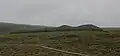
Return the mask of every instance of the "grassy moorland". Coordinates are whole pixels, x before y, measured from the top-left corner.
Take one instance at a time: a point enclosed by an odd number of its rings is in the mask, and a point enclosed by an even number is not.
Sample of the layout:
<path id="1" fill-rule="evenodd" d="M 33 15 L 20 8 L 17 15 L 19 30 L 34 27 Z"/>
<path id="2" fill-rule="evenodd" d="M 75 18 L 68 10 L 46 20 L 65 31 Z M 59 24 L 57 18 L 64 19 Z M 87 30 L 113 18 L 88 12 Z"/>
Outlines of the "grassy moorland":
<path id="1" fill-rule="evenodd" d="M 111 29 L 113 28 L 104 28 L 102 29 L 98 27 L 91 24 L 78 26 L 79 27 L 74 27 L 66 25 L 63 25 L 59 27 L 52 27 L 38 26 L 26 25 L 16 24 L 4 23 L 0 23 L 0 33 L 6 33 L 4 34 L 0 34 L 0 56 L 78 56 L 80 55 L 70 54 L 71 52 L 85 54 L 91 56 L 120 56 L 120 32 L 119 28 L 115 29 L 117 28 Z M 40 46 L 42 45 L 47 47 L 51 47 L 47 49 Z M 58 51 L 52 50 L 53 48 L 58 50 L 62 50 L 63 51 Z M 65 53 L 66 50 L 69 53 Z"/>
<path id="2" fill-rule="evenodd" d="M 120 31 L 115 32 L 115 31 L 106 32 L 98 31 L 57 31 L 55 32 L 46 32 L 30 33 L 24 33 L 14 34 L 10 34 L 0 35 L 0 55 L 3 56 L 15 56 L 13 55 L 20 56 L 75 56 L 77 55 L 73 55 L 60 52 L 55 51 L 42 48 L 41 49 L 38 45 L 37 47 L 36 44 L 40 44 L 50 47 L 58 49 L 63 50 L 79 53 L 87 54 L 93 56 L 120 56 Z M 21 44 L 34 44 L 32 45 L 19 45 Z M 9 45 L 12 44 L 14 45 Z"/>

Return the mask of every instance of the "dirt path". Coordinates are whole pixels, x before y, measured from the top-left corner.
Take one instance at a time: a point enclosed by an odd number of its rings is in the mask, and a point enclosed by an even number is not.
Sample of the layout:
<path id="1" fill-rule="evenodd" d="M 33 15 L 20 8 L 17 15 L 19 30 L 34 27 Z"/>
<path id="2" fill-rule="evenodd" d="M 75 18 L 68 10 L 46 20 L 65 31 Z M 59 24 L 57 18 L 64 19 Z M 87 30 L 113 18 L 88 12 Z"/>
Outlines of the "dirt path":
<path id="1" fill-rule="evenodd" d="M 88 55 L 79 53 L 66 51 L 62 50 L 49 47 L 45 46 L 39 46 L 42 48 L 48 49 L 60 52 L 69 54 L 82 56 L 90 56 Z"/>
<path id="2" fill-rule="evenodd" d="M 58 49 L 45 46 L 41 44 L 0 44 L 1 45 L 20 45 L 18 46 L 23 45 L 30 45 L 39 46 L 39 47 L 47 49 L 52 50 L 59 52 L 60 52 L 73 55 L 86 56 L 90 56 L 90 55 L 79 53 L 67 51 Z"/>

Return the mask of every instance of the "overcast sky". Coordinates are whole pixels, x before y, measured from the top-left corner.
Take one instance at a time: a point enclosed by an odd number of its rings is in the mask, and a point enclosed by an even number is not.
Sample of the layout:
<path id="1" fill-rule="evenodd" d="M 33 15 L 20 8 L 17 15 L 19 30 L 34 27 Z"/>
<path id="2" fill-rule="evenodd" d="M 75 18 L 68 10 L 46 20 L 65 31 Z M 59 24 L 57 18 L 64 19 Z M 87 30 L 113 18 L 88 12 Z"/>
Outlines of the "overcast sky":
<path id="1" fill-rule="evenodd" d="M 89 23 L 101 26 L 120 26 L 120 0 L 0 0 L 0 21 L 3 22 L 8 22 L 27 24 L 31 24 L 36 25 L 34 24 L 40 25 L 55 26 L 63 24 L 74 25 L 78 25 L 85 24 Z"/>

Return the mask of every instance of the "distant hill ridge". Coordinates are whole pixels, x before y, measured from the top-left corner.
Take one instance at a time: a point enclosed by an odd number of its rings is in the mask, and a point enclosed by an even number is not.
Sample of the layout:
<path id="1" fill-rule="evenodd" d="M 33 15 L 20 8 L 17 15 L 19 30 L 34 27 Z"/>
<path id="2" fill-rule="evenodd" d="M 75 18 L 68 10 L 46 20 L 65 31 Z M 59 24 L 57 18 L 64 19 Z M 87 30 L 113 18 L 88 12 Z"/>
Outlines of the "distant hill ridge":
<path id="1" fill-rule="evenodd" d="M 32 25 L 22 24 L 18 24 L 10 23 L 0 22 L 0 33 L 6 33 L 16 31 L 24 30 L 28 30 L 41 29 L 47 27 L 45 26 L 40 26 Z"/>
<path id="2" fill-rule="evenodd" d="M 93 30 L 97 31 L 101 31 L 103 30 L 99 27 L 92 24 L 88 24 L 82 25 L 75 27 L 74 27 L 67 25 L 62 25 L 58 27 L 50 27 L 44 26 L 40 26 L 36 25 L 38 26 L 34 25 L 31 25 L 21 24 L 7 23 L 0 22 L 0 33 L 4 33 L 15 32 L 28 32 L 26 33 L 33 32 L 38 32 L 51 31 L 72 31 L 76 30 L 74 31 L 83 30 L 90 30 L 94 31 Z"/>
<path id="3" fill-rule="evenodd" d="M 102 31 L 102 28 L 99 27 L 95 25 L 91 24 L 84 24 L 86 25 L 82 25 L 75 27 L 70 26 L 68 25 L 64 25 L 57 27 L 60 29 L 65 29 L 63 30 L 68 29 L 71 30 L 69 29 L 76 30 L 93 30 Z"/>

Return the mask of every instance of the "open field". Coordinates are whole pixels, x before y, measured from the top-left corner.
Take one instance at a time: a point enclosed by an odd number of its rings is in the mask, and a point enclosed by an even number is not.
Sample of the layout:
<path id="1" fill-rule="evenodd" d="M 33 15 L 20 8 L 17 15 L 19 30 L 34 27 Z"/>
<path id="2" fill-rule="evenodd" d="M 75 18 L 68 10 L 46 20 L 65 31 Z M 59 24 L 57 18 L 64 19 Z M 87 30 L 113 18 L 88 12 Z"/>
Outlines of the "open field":
<path id="1" fill-rule="evenodd" d="M 41 46 L 35 46 L 37 45 L 41 45 L 41 44 L 45 46 L 50 47 L 61 50 L 72 52 L 85 54 L 91 56 L 120 56 L 120 31 L 115 32 L 114 30 L 114 32 L 110 31 L 112 32 L 89 31 L 63 31 L 59 32 L 55 31 L 57 32 L 47 32 L 31 33 L 26 33 L 14 34 L 10 34 L 0 35 L 0 55 L 3 56 L 16 56 L 14 55 L 19 56 L 79 56 L 81 55 L 77 55 L 61 52 L 57 51 L 44 48 L 39 47 Z M 20 45 L 20 44 L 24 44 L 25 45 Z M 32 44 L 33 45 L 28 45 L 28 44 Z"/>

